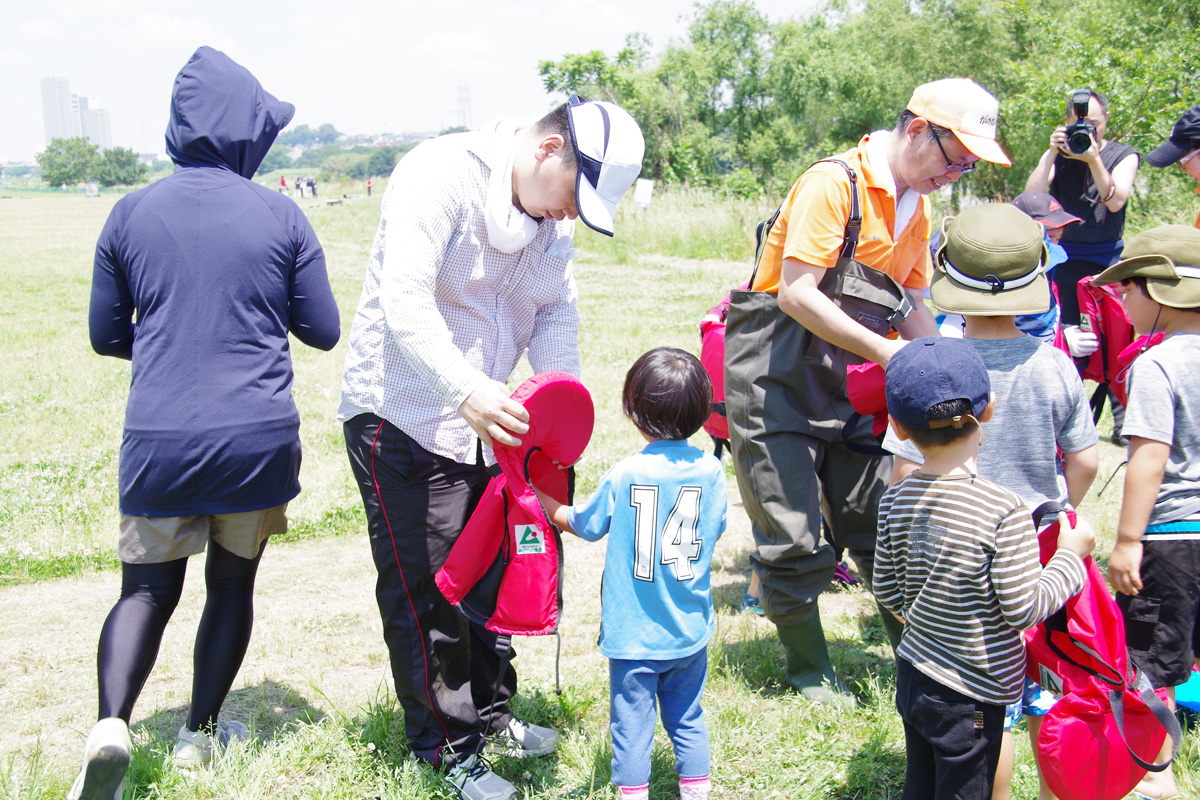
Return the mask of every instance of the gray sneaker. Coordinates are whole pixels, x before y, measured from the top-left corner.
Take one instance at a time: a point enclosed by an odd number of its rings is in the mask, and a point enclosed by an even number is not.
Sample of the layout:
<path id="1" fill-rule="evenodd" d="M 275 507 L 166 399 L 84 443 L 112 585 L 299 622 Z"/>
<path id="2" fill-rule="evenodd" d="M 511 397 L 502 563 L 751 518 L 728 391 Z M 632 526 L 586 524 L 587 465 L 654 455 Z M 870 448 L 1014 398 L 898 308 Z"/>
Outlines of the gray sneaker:
<path id="1" fill-rule="evenodd" d="M 232 742 L 248 740 L 249 736 L 249 729 L 241 722 L 219 720 L 216 729 L 212 735 L 204 731 L 190 731 L 184 726 L 180 728 L 174 756 L 176 765 L 186 769 L 201 766 L 210 762 L 214 754 L 214 748 L 226 749 Z"/>
<path id="2" fill-rule="evenodd" d="M 444 775 L 443 779 L 455 789 L 463 800 L 512 800 L 517 794 L 517 789 L 510 783 L 490 770 L 485 761 L 478 754 L 472 754 L 459 762 Z"/>
<path id="3" fill-rule="evenodd" d="M 543 756 L 552 753 L 558 746 L 559 734 L 552 729 L 523 722 L 514 716 L 504 729 L 489 737 L 485 749 L 491 755 L 501 755 L 520 758 Z"/>
<path id="4" fill-rule="evenodd" d="M 86 742 L 82 768 L 67 795 L 67 800 L 121 800 L 130 757 L 131 744 L 127 724 L 119 718 L 111 717 L 100 720 L 93 728 Z"/>

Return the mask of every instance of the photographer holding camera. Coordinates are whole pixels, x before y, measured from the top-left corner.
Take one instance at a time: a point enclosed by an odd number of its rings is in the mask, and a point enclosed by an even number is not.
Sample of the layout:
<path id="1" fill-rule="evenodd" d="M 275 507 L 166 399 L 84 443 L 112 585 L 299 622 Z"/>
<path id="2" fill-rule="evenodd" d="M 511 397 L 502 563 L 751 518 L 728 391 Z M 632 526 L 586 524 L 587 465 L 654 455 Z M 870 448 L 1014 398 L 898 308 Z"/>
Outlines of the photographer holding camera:
<path id="1" fill-rule="evenodd" d="M 1092 89 L 1083 88 L 1072 91 L 1067 100 L 1066 124 L 1055 129 L 1049 139 L 1049 147 L 1026 182 L 1025 190 L 1047 192 L 1059 201 L 1065 211 L 1082 220 L 1064 230 L 1061 243 L 1070 258 L 1056 268 L 1053 279 L 1057 288 L 1062 312 L 1062 323 L 1072 356 L 1088 356 L 1098 348 L 1095 334 L 1081 330 L 1076 285 L 1080 279 L 1098 273 L 1118 260 L 1123 246 L 1124 210 L 1137 172 L 1139 156 L 1133 147 L 1104 139 L 1109 115 L 1107 98 Z"/>

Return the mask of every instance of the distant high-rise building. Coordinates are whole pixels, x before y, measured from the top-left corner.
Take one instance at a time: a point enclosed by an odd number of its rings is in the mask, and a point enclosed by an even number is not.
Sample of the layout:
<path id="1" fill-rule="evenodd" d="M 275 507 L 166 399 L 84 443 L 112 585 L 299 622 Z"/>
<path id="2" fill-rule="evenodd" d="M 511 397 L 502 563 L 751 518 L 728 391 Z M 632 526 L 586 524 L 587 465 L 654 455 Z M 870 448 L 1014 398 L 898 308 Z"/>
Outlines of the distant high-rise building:
<path id="1" fill-rule="evenodd" d="M 45 141 L 47 145 L 55 138 L 68 138 L 81 136 L 80 117 L 77 110 L 77 102 L 70 92 L 69 80 L 60 76 L 41 79 L 41 89 L 45 134 Z"/>
<path id="2" fill-rule="evenodd" d="M 104 150 L 112 147 L 111 126 L 110 114 L 107 110 L 89 107 L 87 96 L 78 96 L 78 103 L 81 135 L 85 137 L 93 144 Z"/>
<path id="3" fill-rule="evenodd" d="M 70 91 L 69 81 L 61 76 L 41 79 L 41 87 L 45 133 L 45 142 L 48 146 L 53 138 L 85 137 L 102 150 L 112 148 L 111 117 L 107 110 L 90 107 L 87 96 L 74 95 Z"/>

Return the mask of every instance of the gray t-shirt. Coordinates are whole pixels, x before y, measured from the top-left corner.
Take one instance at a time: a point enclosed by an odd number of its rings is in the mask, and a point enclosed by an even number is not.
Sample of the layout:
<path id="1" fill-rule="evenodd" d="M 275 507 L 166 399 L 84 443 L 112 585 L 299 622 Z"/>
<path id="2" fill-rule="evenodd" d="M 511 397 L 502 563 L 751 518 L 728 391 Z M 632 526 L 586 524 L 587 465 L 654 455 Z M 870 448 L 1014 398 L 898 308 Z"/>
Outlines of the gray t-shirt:
<path id="1" fill-rule="evenodd" d="M 1136 436 L 1170 444 L 1169 457 L 1149 524 L 1179 521 L 1200 515 L 1200 368 L 1200 334 L 1171 334 L 1160 344 L 1139 356 L 1134 363 L 1129 378 L 1129 398 L 1122 434 L 1126 436 Z"/>
<path id="2" fill-rule="evenodd" d="M 993 418 L 983 425 L 984 437 L 977 463 L 979 475 L 1019 495 L 1031 510 L 1049 500 L 1068 501 L 1067 487 L 1057 452 L 1074 453 L 1096 444 L 1098 439 L 1084 387 L 1075 367 L 1067 354 L 1028 335 L 1002 340 L 967 339 L 982 356 L 996 401 Z M 889 426 L 883 447 L 892 453 L 921 465 L 924 461 L 919 451 L 911 441 L 900 441 Z"/>

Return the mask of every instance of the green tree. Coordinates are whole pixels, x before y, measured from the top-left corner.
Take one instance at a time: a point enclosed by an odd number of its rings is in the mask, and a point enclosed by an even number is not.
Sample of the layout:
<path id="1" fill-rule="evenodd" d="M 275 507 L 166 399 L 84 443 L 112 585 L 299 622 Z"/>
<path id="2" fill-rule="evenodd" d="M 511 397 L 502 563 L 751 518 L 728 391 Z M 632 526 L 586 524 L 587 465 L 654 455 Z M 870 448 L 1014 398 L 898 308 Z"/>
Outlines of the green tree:
<path id="1" fill-rule="evenodd" d="M 316 147 L 306 150 L 297 157 L 294 161 L 295 168 L 316 168 L 321 167 L 325 160 L 333 156 L 341 155 L 349 151 L 336 145 L 324 145 L 326 146 Z"/>
<path id="2" fill-rule="evenodd" d="M 343 135 L 331 124 L 327 123 L 321 125 L 317 130 L 315 136 L 315 143 L 318 145 L 328 145 L 333 144 Z"/>
<path id="3" fill-rule="evenodd" d="M 283 144 L 276 142 L 271 148 L 255 174 L 264 174 L 281 170 L 287 170 L 293 168 L 293 161 L 289 154 L 290 148 Z"/>
<path id="4" fill-rule="evenodd" d="M 377 147 L 369 157 L 366 169 L 367 176 L 375 175 L 384 176 L 389 176 L 405 150 L 392 146 Z"/>
<path id="5" fill-rule="evenodd" d="M 634 33 L 615 56 L 593 51 L 538 64 L 546 91 L 614 101 L 635 116 L 646 138 L 645 173 L 655 178 L 749 192 L 744 167 L 775 195 L 813 160 L 847 149 L 872 130 L 892 128 L 916 85 L 943 77 L 970 76 L 1000 100 L 1000 141 L 1014 161 L 1011 170 L 987 164 L 953 184 L 949 203 L 954 209 L 964 197 L 1008 201 L 1020 191 L 1046 145 L 1050 130 L 1061 123 L 1067 90 L 1080 85 L 1096 88 L 1111 97 L 1109 137 L 1146 151 L 1167 136 L 1175 119 L 1200 98 L 1200 0 L 830 0 L 806 15 L 771 23 L 747 0 L 711 0 L 695 4 L 685 37 L 653 56 L 646 36 Z M 1190 199 L 1188 181 L 1178 171 L 1142 168 L 1131 207 L 1136 218 L 1171 219 L 1172 206 Z"/>
<path id="6" fill-rule="evenodd" d="M 97 177 L 99 158 L 96 146 L 89 143 L 85 136 L 72 138 L 55 138 L 36 158 L 42 169 L 42 178 L 49 186 L 74 185 Z"/>
<path id="7" fill-rule="evenodd" d="M 369 156 L 343 151 L 325 158 L 321 165 L 321 169 L 330 177 L 365 178 Z"/>
<path id="8" fill-rule="evenodd" d="M 148 168 L 144 165 L 138 163 L 137 156 L 131 149 L 119 148 L 110 148 L 103 151 L 95 177 L 102 186 L 130 186 L 144 182 L 148 173 Z"/>

